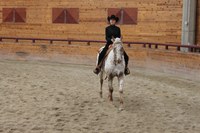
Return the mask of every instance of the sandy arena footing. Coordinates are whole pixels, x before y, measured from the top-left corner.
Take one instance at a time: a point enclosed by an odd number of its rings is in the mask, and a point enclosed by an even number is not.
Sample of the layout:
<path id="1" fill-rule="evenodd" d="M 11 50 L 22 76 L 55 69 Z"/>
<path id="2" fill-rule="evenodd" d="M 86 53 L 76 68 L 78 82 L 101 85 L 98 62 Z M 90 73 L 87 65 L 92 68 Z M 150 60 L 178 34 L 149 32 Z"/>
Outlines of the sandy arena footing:
<path id="1" fill-rule="evenodd" d="M 175 76 L 145 70 L 136 68 L 131 68 L 131 75 L 125 78 L 124 94 L 125 110 L 121 112 L 118 111 L 119 101 L 119 97 L 116 79 L 114 83 L 114 100 L 113 105 L 109 103 L 107 97 L 108 93 L 107 80 L 104 85 L 103 100 L 99 96 L 99 80 L 97 76 L 92 73 L 93 66 L 66 64 L 32 61 L 16 61 L 0 60 L 0 132 L 4 133 L 200 133 L 200 83 L 190 80 L 183 79 L 177 75 Z"/>

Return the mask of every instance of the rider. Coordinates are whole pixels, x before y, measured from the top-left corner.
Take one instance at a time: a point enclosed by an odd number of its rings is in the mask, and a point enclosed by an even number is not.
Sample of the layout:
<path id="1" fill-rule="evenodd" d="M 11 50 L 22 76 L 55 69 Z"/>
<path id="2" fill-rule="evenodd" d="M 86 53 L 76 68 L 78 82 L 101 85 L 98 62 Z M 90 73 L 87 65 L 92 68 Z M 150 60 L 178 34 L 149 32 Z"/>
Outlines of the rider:
<path id="1" fill-rule="evenodd" d="M 106 19 L 109 21 L 110 26 L 106 27 L 106 32 L 105 30 L 106 36 L 106 40 L 107 42 L 101 53 L 99 55 L 98 64 L 96 68 L 95 68 L 93 72 L 96 74 L 98 74 L 100 71 L 99 65 L 103 59 L 106 54 L 107 51 L 109 47 L 112 43 L 112 39 L 113 37 L 115 38 L 119 37 L 117 38 L 121 38 L 121 32 L 120 28 L 115 25 L 119 20 L 119 18 L 114 15 L 112 15 Z M 124 52 L 125 66 L 125 75 L 126 75 L 130 74 L 130 70 L 128 68 L 128 62 L 129 58 L 127 54 L 125 53 L 127 52 Z"/>

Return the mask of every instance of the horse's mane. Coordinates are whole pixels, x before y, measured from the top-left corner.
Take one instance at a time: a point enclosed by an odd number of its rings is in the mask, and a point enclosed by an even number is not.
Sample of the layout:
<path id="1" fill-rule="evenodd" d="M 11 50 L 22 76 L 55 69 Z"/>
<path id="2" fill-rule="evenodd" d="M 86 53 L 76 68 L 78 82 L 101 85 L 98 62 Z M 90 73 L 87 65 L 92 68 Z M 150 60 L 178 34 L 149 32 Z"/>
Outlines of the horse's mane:
<path id="1" fill-rule="evenodd" d="M 121 38 L 116 38 L 114 42 L 114 44 L 122 44 Z"/>

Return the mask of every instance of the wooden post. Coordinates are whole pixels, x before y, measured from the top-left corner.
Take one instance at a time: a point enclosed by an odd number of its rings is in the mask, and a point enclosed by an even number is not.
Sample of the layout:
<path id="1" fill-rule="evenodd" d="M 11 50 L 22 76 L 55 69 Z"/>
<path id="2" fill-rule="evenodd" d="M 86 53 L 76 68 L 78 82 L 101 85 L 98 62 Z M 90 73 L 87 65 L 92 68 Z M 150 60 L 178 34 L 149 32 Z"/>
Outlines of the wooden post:
<path id="1" fill-rule="evenodd" d="M 183 0 L 183 11 L 182 28 L 182 45 L 193 45 L 195 44 L 195 40 L 196 32 L 195 34 L 196 28 L 196 21 L 197 13 L 196 15 L 197 5 L 197 0 Z M 191 49 L 188 48 L 181 48 L 182 51 L 187 52 Z"/>
<path id="2" fill-rule="evenodd" d="M 149 48 L 151 48 L 151 44 L 149 42 L 148 46 L 149 44 Z"/>
<path id="3" fill-rule="evenodd" d="M 177 51 L 180 51 L 180 46 L 177 46 Z"/>

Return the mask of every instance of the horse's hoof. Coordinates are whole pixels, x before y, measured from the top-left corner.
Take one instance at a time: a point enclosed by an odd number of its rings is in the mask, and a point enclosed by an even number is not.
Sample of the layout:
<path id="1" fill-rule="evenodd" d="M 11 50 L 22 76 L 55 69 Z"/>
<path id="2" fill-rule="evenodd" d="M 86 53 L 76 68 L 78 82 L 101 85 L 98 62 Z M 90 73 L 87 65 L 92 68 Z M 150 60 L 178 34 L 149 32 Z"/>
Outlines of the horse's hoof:
<path id="1" fill-rule="evenodd" d="M 103 99 L 103 95 L 102 92 L 99 93 L 101 99 L 102 97 Z"/>
<path id="2" fill-rule="evenodd" d="M 109 98 L 109 101 L 112 102 L 113 102 L 113 98 Z"/>
<path id="3" fill-rule="evenodd" d="M 113 103 L 113 100 L 108 99 L 109 102 L 112 103 Z"/>
<path id="4" fill-rule="evenodd" d="M 120 105 L 119 110 L 119 111 L 123 111 L 124 109 L 123 105 Z"/>
<path id="5" fill-rule="evenodd" d="M 124 109 L 125 108 L 121 107 L 120 106 L 119 111 L 123 111 Z"/>
<path id="6" fill-rule="evenodd" d="M 108 96 L 109 101 L 112 102 L 113 102 L 113 100 L 112 96 Z"/>

